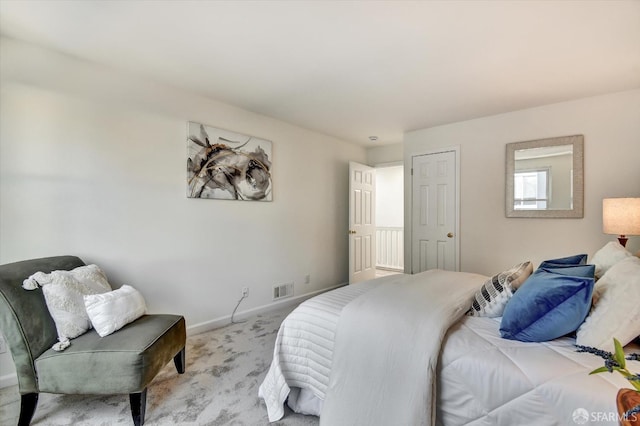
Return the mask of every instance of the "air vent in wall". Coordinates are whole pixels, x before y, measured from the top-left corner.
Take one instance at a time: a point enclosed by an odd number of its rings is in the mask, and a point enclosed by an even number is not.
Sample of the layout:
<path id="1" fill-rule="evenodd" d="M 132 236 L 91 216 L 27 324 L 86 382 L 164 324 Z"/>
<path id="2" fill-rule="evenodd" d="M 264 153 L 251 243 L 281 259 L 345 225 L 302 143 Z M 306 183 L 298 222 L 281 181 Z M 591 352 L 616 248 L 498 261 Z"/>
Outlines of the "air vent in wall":
<path id="1" fill-rule="evenodd" d="M 284 298 L 293 296 L 294 290 L 294 283 L 288 283 L 286 284 L 279 285 L 273 287 L 273 300 L 276 300 Z"/>

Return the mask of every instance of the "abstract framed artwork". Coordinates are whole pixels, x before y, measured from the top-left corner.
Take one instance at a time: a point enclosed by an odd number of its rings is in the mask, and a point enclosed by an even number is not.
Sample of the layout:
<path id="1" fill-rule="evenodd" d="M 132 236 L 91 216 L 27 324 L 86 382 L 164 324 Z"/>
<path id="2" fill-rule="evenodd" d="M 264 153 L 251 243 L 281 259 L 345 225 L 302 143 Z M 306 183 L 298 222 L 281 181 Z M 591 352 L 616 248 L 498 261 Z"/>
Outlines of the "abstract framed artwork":
<path id="1" fill-rule="evenodd" d="M 188 122 L 187 152 L 187 197 L 192 198 L 201 198 L 258 201 L 272 201 L 272 143 L 266 140 L 219 129 L 194 122 Z"/>

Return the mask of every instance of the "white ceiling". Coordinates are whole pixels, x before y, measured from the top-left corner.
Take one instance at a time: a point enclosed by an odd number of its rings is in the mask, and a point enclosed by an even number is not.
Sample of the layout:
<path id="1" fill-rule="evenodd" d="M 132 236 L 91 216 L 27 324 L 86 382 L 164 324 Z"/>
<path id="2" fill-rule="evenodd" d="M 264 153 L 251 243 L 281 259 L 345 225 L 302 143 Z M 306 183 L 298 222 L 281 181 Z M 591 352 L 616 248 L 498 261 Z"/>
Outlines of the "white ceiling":
<path id="1" fill-rule="evenodd" d="M 0 31 L 3 35 L 41 45 L 181 87 L 236 106 L 370 147 L 369 135 L 378 135 L 378 145 L 401 142 L 402 132 L 609 92 L 640 88 L 640 1 L 295 1 L 59 1 L 0 1 Z"/>

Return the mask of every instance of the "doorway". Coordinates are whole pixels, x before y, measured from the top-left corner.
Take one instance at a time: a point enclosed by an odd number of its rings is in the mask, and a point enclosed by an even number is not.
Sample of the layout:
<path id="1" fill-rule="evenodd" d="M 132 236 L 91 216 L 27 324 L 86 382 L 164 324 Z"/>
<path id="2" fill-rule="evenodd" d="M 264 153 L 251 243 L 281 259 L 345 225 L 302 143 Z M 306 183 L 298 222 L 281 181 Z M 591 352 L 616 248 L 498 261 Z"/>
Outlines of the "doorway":
<path id="1" fill-rule="evenodd" d="M 402 162 L 376 166 L 376 207 L 375 214 L 376 236 L 376 277 L 404 272 L 404 167 Z"/>
<path id="2" fill-rule="evenodd" d="M 349 196 L 350 200 L 349 211 L 349 284 L 382 276 L 404 272 L 404 167 L 402 162 L 380 165 L 374 168 L 360 163 L 349 162 Z"/>

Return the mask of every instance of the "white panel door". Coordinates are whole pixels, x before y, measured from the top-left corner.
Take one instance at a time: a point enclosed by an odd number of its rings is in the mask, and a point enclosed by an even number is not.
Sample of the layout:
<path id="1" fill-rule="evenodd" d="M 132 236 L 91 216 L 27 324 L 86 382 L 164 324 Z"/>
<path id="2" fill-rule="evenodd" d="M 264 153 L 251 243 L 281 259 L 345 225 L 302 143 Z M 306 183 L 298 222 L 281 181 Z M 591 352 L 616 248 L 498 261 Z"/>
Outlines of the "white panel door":
<path id="1" fill-rule="evenodd" d="M 458 269 L 457 240 L 457 189 L 456 151 L 443 152 L 412 157 L 412 273 L 416 273 L 431 269 L 442 269 L 454 271 Z"/>
<path id="2" fill-rule="evenodd" d="M 375 169 L 359 163 L 350 162 L 350 180 L 349 188 L 350 200 L 349 223 L 349 283 L 354 283 L 365 280 L 375 278 Z"/>

